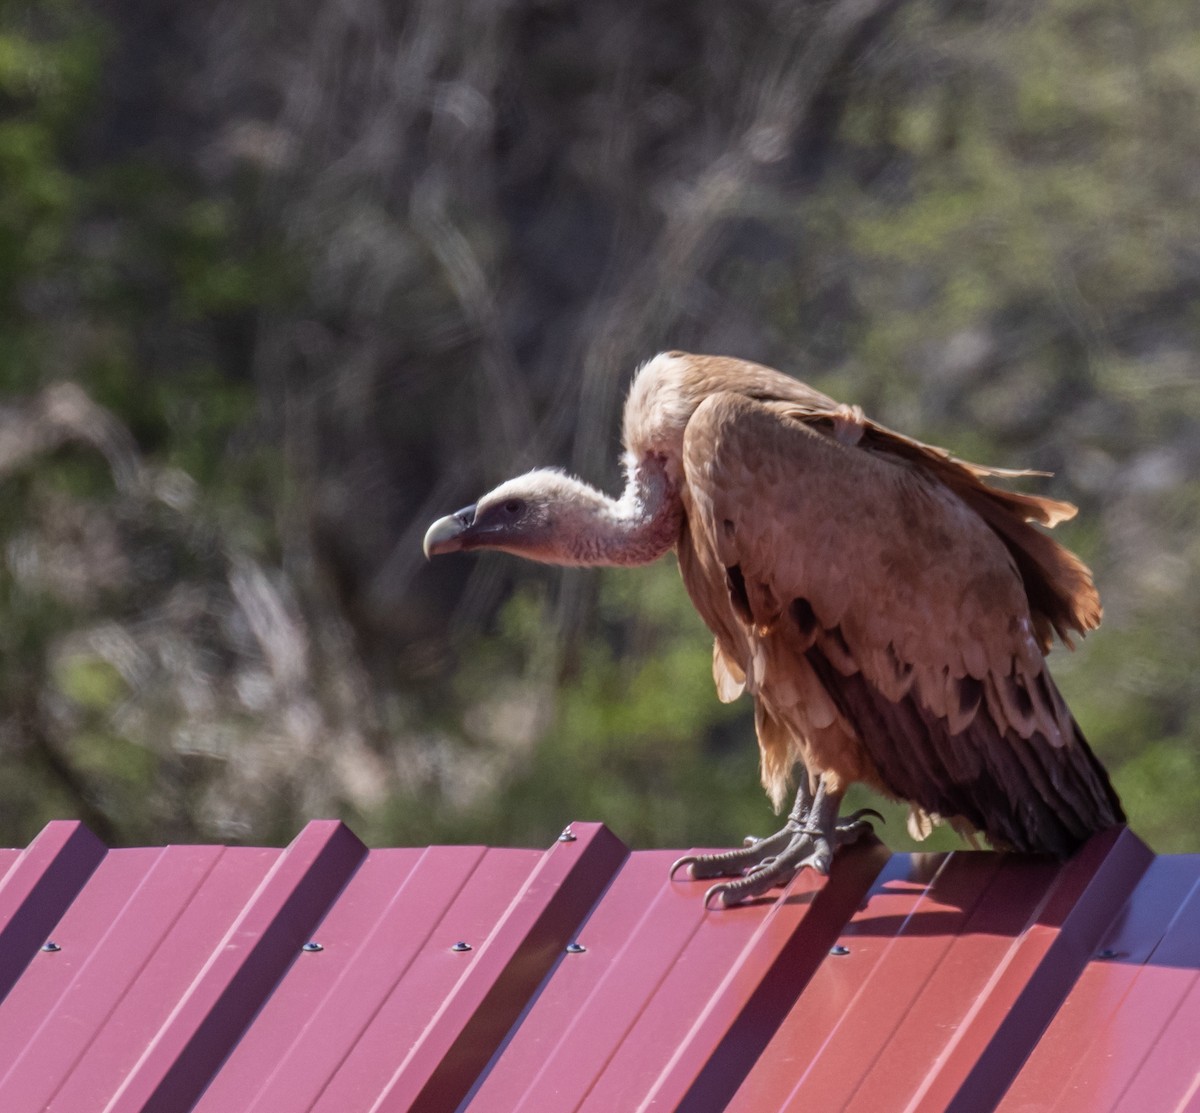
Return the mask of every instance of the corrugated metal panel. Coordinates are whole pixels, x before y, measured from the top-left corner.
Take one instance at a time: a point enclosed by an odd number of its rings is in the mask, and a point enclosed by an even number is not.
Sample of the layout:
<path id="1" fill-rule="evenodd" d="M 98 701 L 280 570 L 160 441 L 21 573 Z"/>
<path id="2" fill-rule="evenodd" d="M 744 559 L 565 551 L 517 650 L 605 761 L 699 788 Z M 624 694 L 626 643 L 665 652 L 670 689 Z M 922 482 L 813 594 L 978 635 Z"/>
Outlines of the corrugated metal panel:
<path id="1" fill-rule="evenodd" d="M 699 884 L 665 880 L 674 851 L 629 852 L 605 827 L 581 823 L 547 851 L 451 847 L 368 850 L 338 822 L 311 822 L 287 849 L 172 847 L 106 851 L 80 824 L 51 823 L 25 851 L 0 851 L 0 1110 L 9 1113 L 153 1110 L 264 1113 L 468 1109 L 472 1111 L 807 1110 L 1200 1111 L 1200 856 L 1156 858 L 1127 830 L 1099 836 L 1068 864 L 990 853 L 892 855 L 874 842 L 840 856 L 830 881 L 802 873 L 780 897 L 705 913 Z"/>
<path id="2" fill-rule="evenodd" d="M 1087 1113 L 1099 1109 L 1128 1111 L 1200 1109 L 1200 856 L 1158 858 L 1152 862 L 1112 924 L 1000 1106 L 1007 1113 L 1035 1110 Z"/>

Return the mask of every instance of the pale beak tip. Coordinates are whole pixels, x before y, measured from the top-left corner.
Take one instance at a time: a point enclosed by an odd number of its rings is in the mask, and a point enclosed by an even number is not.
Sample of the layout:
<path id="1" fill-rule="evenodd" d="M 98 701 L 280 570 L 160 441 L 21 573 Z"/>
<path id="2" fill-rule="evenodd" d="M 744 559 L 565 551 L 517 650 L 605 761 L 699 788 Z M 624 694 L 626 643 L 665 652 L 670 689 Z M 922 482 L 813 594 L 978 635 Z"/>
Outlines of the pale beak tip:
<path id="1" fill-rule="evenodd" d="M 428 561 L 435 555 L 439 555 L 461 549 L 461 535 L 466 527 L 461 517 L 457 515 L 449 515 L 435 521 L 428 529 L 423 540 L 423 554 Z"/>

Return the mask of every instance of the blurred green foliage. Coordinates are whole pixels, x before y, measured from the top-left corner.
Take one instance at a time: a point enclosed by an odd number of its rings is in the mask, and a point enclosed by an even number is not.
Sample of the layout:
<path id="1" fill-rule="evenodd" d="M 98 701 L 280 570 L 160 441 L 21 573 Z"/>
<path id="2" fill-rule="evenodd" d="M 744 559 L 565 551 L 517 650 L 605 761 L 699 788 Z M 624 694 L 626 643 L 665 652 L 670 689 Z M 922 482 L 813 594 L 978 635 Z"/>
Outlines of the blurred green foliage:
<path id="1" fill-rule="evenodd" d="M 420 566 L 423 525 L 532 463 L 568 463 L 591 479 L 614 481 L 620 393 L 636 362 L 665 347 L 727 351 L 784 367 L 895 426 L 980 461 L 1055 472 L 1029 484 L 1082 506 L 1062 536 L 1094 566 L 1109 613 L 1101 633 L 1051 663 L 1085 731 L 1112 770 L 1134 826 L 1158 851 L 1200 850 L 1199 484 L 1200 16 L 1189 4 L 919 0 L 877 5 L 703 2 L 610 19 L 609 5 L 459 4 L 453 28 L 419 5 L 370 6 L 367 35 L 349 10 L 311 0 L 197 9 L 165 2 L 149 20 L 135 4 L 37 0 L 0 7 L 0 837 L 23 844 L 50 818 L 79 814 L 108 841 L 286 841 L 305 818 L 339 813 L 372 842 L 482 841 L 545 844 L 571 819 L 602 819 L 631 845 L 727 845 L 773 824 L 759 785 L 749 704 L 715 700 L 709 640 L 670 561 L 642 570 L 559 574 L 494 555 Z M 906 849 L 903 807 L 886 805 L 888 843 Z M 959 845 L 943 830 L 926 847 Z M 857 791 L 847 806 L 881 805 Z"/>

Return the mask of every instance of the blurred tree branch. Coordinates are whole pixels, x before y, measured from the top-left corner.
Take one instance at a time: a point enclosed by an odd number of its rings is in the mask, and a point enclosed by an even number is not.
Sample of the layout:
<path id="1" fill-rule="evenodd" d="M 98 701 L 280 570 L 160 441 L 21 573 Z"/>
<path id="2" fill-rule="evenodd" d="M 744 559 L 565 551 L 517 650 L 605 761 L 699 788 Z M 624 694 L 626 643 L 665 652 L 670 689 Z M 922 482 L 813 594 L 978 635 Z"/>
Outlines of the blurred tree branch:
<path id="1" fill-rule="evenodd" d="M 545 4 L 530 0 L 294 0 L 196 5 L 36 0 L 4 14 L 0 303 L 7 323 L 0 349 L 0 689 L 29 720 L 0 715 L 0 797 L 19 842 L 58 808 L 93 806 L 117 839 L 170 830 L 177 838 L 284 839 L 301 816 L 338 810 L 387 839 L 536 837 L 565 823 L 564 807 L 623 821 L 644 840 L 688 841 L 689 823 L 738 835 L 760 807 L 742 722 L 710 699 L 705 636 L 675 604 L 673 573 L 562 577 L 502 559 L 424 565 L 417 545 L 428 521 L 524 466 L 563 463 L 598 483 L 615 481 L 620 398 L 634 366 L 661 348 L 726 351 L 778 365 L 970 457 L 1058 471 L 1054 489 L 1084 505 L 1071 539 L 1098 566 L 1109 628 L 1056 668 L 1098 749 L 1122 765 L 1132 813 L 1164 840 L 1197 787 L 1196 515 L 1200 401 L 1195 388 L 1200 15 L 1191 7 L 862 0 Z M 717 816 L 716 787 L 741 778 L 747 795 Z"/>

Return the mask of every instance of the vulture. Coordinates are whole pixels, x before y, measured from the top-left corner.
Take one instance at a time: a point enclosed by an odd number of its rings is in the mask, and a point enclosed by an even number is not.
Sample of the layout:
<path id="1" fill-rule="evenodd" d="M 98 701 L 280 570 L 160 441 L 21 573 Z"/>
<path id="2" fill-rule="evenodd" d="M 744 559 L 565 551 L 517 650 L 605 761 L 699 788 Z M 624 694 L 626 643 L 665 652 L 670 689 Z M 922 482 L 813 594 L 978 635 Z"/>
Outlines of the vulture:
<path id="1" fill-rule="evenodd" d="M 704 897 L 726 906 L 766 893 L 806 866 L 827 874 L 836 849 L 868 831 L 870 809 L 840 817 L 841 798 L 855 781 L 910 805 L 909 830 L 919 838 L 944 821 L 968 837 L 981 832 L 996 848 L 1069 856 L 1089 835 L 1123 822 L 1122 805 L 1049 674 L 1045 659 L 1055 635 L 1065 644 L 1099 625 L 1102 607 L 1086 564 L 1033 524 L 1050 527 L 1076 513 L 1071 504 L 990 486 L 987 479 L 1040 474 L 979 466 L 891 430 L 783 373 L 741 359 L 671 351 L 645 362 L 633 379 L 624 410 L 625 488 L 616 500 L 558 469 L 538 469 L 503 483 L 474 504 L 432 523 L 424 539 L 425 555 L 490 548 L 558 565 L 642 565 L 674 550 L 688 596 L 714 636 L 713 671 L 718 698 L 728 702 L 747 690 L 753 698 L 763 785 L 778 812 L 796 782 L 795 804 L 782 830 L 732 851 L 679 859 L 692 878 L 723 878 Z"/>

